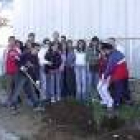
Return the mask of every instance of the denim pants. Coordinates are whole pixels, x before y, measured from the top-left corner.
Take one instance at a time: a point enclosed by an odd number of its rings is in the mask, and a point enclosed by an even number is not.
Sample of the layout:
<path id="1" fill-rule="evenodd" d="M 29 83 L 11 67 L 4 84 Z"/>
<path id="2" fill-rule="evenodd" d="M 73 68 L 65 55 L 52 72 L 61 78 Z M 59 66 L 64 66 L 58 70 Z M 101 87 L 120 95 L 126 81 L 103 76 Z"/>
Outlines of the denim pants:
<path id="1" fill-rule="evenodd" d="M 16 106 L 17 104 L 18 97 L 21 93 L 21 92 L 24 88 L 24 91 L 28 99 L 30 99 L 33 104 L 33 105 L 35 108 L 38 104 L 38 100 L 37 96 L 35 92 L 35 89 L 33 85 L 30 81 L 26 76 L 19 72 L 19 73 L 16 78 L 15 85 L 16 83 L 16 88 L 14 89 L 14 93 L 11 101 L 11 105 L 12 105 Z"/>
<path id="2" fill-rule="evenodd" d="M 41 92 L 42 92 L 40 96 L 41 96 L 41 99 L 46 99 L 47 97 L 47 90 L 46 87 L 47 89 L 46 81 L 47 83 L 46 79 L 47 81 L 46 77 L 47 79 L 46 75 L 47 75 L 44 70 L 44 68 L 42 65 L 40 68 L 40 76 L 41 88 Z"/>
<path id="3" fill-rule="evenodd" d="M 77 88 L 76 96 L 77 100 L 86 100 L 87 96 L 87 67 L 85 66 L 77 66 L 75 67 L 76 79 L 76 90 Z"/>
<path id="4" fill-rule="evenodd" d="M 113 81 L 111 85 L 113 89 L 113 95 L 112 95 L 114 100 L 114 104 L 115 106 L 119 106 L 122 102 L 122 100 L 126 94 L 127 91 L 126 86 L 126 80 L 115 80 L 117 81 Z"/>
<path id="5" fill-rule="evenodd" d="M 54 99 L 59 100 L 61 97 L 61 86 L 60 81 L 61 83 L 60 79 L 61 81 L 61 72 L 58 70 L 57 70 L 50 72 L 47 76 L 47 86 L 48 96 L 51 98 L 56 98 Z"/>

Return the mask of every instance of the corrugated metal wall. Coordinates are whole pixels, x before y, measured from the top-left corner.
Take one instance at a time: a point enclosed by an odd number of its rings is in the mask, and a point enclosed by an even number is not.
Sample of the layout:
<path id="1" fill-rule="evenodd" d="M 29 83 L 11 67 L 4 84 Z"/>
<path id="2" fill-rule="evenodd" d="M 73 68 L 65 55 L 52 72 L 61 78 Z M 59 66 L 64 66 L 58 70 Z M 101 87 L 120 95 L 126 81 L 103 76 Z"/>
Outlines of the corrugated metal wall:
<path id="1" fill-rule="evenodd" d="M 25 38 L 25 36 L 28 32 L 33 31 L 37 33 L 39 39 L 45 36 L 50 36 L 54 30 L 57 30 L 63 34 L 66 34 L 71 37 L 76 38 L 89 38 L 95 34 L 101 37 L 101 38 L 105 38 L 109 36 L 122 37 L 136 37 L 140 35 L 140 25 L 139 27 L 140 19 L 139 17 L 140 13 L 140 0 L 15 0 L 15 10 L 13 23 L 15 32 L 19 37 Z"/>

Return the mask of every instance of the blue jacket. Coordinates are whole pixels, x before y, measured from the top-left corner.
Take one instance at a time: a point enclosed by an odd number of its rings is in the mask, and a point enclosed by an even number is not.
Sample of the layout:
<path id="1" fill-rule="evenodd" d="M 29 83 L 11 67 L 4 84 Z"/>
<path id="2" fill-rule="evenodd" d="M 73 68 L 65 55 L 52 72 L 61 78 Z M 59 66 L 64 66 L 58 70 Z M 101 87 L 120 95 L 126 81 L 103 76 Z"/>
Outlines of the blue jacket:
<path id="1" fill-rule="evenodd" d="M 111 75 L 114 69 L 117 65 L 117 63 L 121 60 L 125 58 L 124 54 L 119 51 L 115 50 L 109 54 L 108 58 L 107 67 L 104 74 L 104 78 L 107 79 L 107 77 Z"/>

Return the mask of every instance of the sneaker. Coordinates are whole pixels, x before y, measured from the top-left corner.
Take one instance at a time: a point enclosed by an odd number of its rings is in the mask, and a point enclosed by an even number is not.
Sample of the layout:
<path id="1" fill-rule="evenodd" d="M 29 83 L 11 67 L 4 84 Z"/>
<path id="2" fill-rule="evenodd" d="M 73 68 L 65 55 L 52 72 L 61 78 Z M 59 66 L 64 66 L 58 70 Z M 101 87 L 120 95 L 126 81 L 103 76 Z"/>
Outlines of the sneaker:
<path id="1" fill-rule="evenodd" d="M 55 103 L 56 101 L 56 100 L 53 96 L 51 99 L 51 103 Z"/>
<path id="2" fill-rule="evenodd" d="M 45 108 L 40 106 L 36 107 L 33 109 L 33 111 L 38 112 L 46 111 L 45 110 Z"/>
<path id="3" fill-rule="evenodd" d="M 19 112 L 19 108 L 18 108 L 15 106 L 11 106 L 10 109 L 11 114 L 14 115 L 18 114 Z"/>

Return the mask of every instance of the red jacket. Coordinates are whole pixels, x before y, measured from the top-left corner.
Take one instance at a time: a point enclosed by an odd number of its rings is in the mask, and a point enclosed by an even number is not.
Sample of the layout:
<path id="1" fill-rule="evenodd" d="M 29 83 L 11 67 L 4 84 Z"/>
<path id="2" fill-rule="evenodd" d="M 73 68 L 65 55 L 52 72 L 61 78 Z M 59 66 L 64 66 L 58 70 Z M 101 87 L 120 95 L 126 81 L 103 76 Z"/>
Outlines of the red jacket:
<path id="1" fill-rule="evenodd" d="M 116 65 L 116 66 L 113 71 L 111 77 L 111 81 L 121 80 L 126 79 L 128 79 L 129 75 L 126 62 L 123 62 L 123 63 Z"/>
<path id="2" fill-rule="evenodd" d="M 6 67 L 5 65 L 6 69 L 6 74 L 14 75 L 15 74 L 18 72 L 18 59 L 20 54 L 18 50 L 16 49 L 18 48 L 11 48 L 13 49 L 9 49 L 6 56 Z"/>

